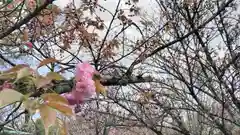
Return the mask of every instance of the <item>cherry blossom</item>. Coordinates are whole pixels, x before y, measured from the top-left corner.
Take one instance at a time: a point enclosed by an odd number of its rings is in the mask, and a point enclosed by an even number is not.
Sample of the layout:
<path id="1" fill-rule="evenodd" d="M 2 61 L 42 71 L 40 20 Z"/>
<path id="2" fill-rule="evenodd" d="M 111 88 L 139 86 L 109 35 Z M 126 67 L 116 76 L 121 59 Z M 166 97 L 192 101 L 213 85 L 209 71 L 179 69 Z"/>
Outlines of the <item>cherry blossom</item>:
<path id="1" fill-rule="evenodd" d="M 92 79 L 91 77 L 93 77 L 95 70 L 89 63 L 85 62 L 77 64 L 76 70 L 76 74 L 75 78 L 77 82 L 78 81 L 89 79 L 91 78 Z"/>
<path id="2" fill-rule="evenodd" d="M 30 48 L 33 48 L 33 44 L 30 42 L 26 42 L 25 45 Z"/>
<path id="3" fill-rule="evenodd" d="M 89 63 L 85 62 L 77 64 L 76 69 L 76 73 L 75 77 L 76 83 L 75 87 L 73 88 L 71 92 L 62 94 L 62 96 L 66 98 L 68 101 L 70 105 L 78 104 L 83 103 L 83 101 L 89 98 L 93 95 L 94 95 L 95 91 L 95 85 L 93 80 L 93 76 L 95 72 L 95 70 Z"/>

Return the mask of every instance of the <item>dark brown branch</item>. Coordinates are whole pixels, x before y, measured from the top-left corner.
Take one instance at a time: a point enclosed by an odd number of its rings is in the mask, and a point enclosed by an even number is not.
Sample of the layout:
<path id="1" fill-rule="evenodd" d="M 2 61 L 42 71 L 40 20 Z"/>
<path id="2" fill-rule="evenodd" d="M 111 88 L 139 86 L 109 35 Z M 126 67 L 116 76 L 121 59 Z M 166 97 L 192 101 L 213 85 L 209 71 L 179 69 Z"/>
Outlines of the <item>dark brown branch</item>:
<path id="1" fill-rule="evenodd" d="M 153 77 L 152 79 L 149 75 L 149 77 L 142 77 L 133 76 L 124 78 L 110 77 L 104 77 L 102 82 L 101 80 L 101 83 L 105 86 L 125 86 L 130 84 L 143 83 L 153 82 Z M 74 81 L 73 79 L 71 80 L 66 80 L 54 82 L 55 85 L 54 85 L 56 92 L 60 94 L 63 93 L 70 92 L 72 89 L 74 85 Z"/>
<path id="2" fill-rule="evenodd" d="M 5 31 L 1 33 L 0 34 L 0 39 L 2 39 L 10 34 L 15 30 L 18 29 L 23 25 L 27 23 L 33 18 L 39 14 L 40 12 L 41 11 L 47 7 L 49 3 L 50 5 L 51 1 L 52 0 L 47 0 L 43 5 L 38 8 L 36 8 L 36 10 L 34 12 L 30 13 L 23 19 L 19 22 L 17 23 L 13 26 L 9 28 Z"/>
<path id="3" fill-rule="evenodd" d="M 0 58 L 4 61 L 11 65 L 11 66 L 15 66 L 15 64 L 6 58 L 1 54 L 0 53 Z"/>
<path id="4" fill-rule="evenodd" d="M 183 40 L 189 36 L 193 34 L 197 31 L 202 28 L 210 22 L 216 17 L 223 11 L 224 11 L 226 7 L 230 5 L 234 0 L 229 0 L 229 1 L 223 4 L 222 5 L 215 14 L 211 15 L 213 16 L 208 19 L 203 23 L 191 31 L 180 38 L 177 39 L 159 47 L 156 49 L 151 52 L 153 53 L 148 54 L 148 56 L 146 58 L 150 57 L 154 55 L 160 51 L 178 42 Z"/>
<path id="5" fill-rule="evenodd" d="M 101 83 L 105 86 L 109 86 L 120 85 L 125 86 L 130 84 L 141 83 L 152 82 L 153 80 L 153 78 L 149 77 L 140 77 L 130 76 L 132 77 L 122 78 L 117 78 L 113 77 L 109 78 L 105 78 L 106 81 L 104 81 Z"/>
<path id="6" fill-rule="evenodd" d="M 20 113 L 16 116 L 12 118 L 12 119 L 5 122 L 1 124 L 0 125 L 0 132 L 3 128 L 3 127 L 12 121 L 13 121 L 18 118 L 22 115 L 26 113 L 27 111 L 26 110 Z"/>
<path id="7" fill-rule="evenodd" d="M 115 18 L 116 17 L 119 10 L 119 8 L 121 0 L 119 0 L 117 4 L 117 6 L 115 10 L 115 12 L 113 16 L 111 22 L 110 20 L 109 28 L 108 28 L 106 33 L 103 39 L 98 53 L 97 56 L 95 63 L 97 64 L 100 58 L 100 55 L 102 50 L 104 46 L 104 44 L 110 31 Z"/>

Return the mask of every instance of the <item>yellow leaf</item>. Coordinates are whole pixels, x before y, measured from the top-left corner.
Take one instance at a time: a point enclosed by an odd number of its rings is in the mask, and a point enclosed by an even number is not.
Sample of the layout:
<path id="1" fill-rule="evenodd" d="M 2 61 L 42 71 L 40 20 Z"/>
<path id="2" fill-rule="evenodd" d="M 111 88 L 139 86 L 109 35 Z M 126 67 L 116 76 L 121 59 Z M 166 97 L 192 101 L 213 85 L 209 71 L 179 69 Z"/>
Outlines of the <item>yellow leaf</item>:
<path id="1" fill-rule="evenodd" d="M 16 77 L 16 73 L 3 73 L 1 74 L 0 75 L 0 80 L 5 80 L 14 79 Z"/>
<path id="2" fill-rule="evenodd" d="M 73 115 L 73 111 L 71 107 L 65 104 L 61 104 L 56 102 L 46 102 L 46 105 L 51 106 L 49 107 L 53 108 L 66 115 L 71 116 Z"/>
<path id="3" fill-rule="evenodd" d="M 58 118 L 57 117 L 57 122 L 56 123 L 58 127 L 60 130 L 60 135 L 67 135 L 67 124 L 62 120 Z"/>
<path id="4" fill-rule="evenodd" d="M 43 122 L 45 129 L 45 135 L 48 135 L 48 131 L 50 126 L 55 124 L 56 118 L 57 118 L 56 116 L 57 114 L 55 110 L 51 108 L 44 104 L 42 104 L 39 108 L 41 118 Z"/>
<path id="5" fill-rule="evenodd" d="M 48 58 L 43 60 L 42 60 L 39 65 L 38 68 L 39 68 L 45 65 L 56 62 L 58 61 L 54 58 Z"/>
<path id="6" fill-rule="evenodd" d="M 51 83 L 52 79 L 46 78 L 47 77 L 37 76 L 35 82 L 34 81 L 36 88 L 37 86 L 37 89 L 41 88 Z"/>
<path id="7" fill-rule="evenodd" d="M 16 72 L 25 67 L 28 67 L 28 65 L 24 64 L 21 64 L 17 65 L 6 71 L 3 72 L 5 73 Z"/>
<path id="8" fill-rule="evenodd" d="M 43 94 L 42 97 L 45 102 L 47 101 L 50 102 L 55 102 L 68 105 L 69 104 L 67 100 L 63 97 L 56 93 L 45 93 L 47 94 Z"/>
<path id="9" fill-rule="evenodd" d="M 28 67 L 25 67 L 21 69 L 17 72 L 17 77 L 15 81 L 16 81 L 27 76 L 31 75 L 31 73 Z"/>
<path id="10" fill-rule="evenodd" d="M 100 80 L 95 80 L 96 93 L 98 94 L 102 93 L 101 94 L 105 96 L 107 95 L 105 87 L 100 83 Z"/>
<path id="11" fill-rule="evenodd" d="M 24 95 L 19 92 L 12 89 L 2 89 L 4 90 L 0 91 L 0 108 L 12 103 L 13 103 L 17 101 L 21 101 L 23 96 Z"/>
<path id="12" fill-rule="evenodd" d="M 23 102 L 24 108 L 28 110 L 30 113 L 31 114 L 37 113 L 36 112 L 38 108 L 39 110 L 39 103 L 37 99 L 28 99 Z"/>
<path id="13" fill-rule="evenodd" d="M 22 99 L 23 101 L 27 101 L 28 99 L 32 94 L 33 93 L 29 93 L 25 95 L 23 95 Z"/>
<path id="14" fill-rule="evenodd" d="M 64 124 L 60 131 L 60 135 L 68 135 L 67 132 L 68 134 L 67 130 L 67 126 L 65 122 Z"/>
<path id="15" fill-rule="evenodd" d="M 56 72 L 50 72 L 47 74 L 47 78 L 54 80 L 63 80 L 64 79 L 63 76 L 62 76 Z"/>

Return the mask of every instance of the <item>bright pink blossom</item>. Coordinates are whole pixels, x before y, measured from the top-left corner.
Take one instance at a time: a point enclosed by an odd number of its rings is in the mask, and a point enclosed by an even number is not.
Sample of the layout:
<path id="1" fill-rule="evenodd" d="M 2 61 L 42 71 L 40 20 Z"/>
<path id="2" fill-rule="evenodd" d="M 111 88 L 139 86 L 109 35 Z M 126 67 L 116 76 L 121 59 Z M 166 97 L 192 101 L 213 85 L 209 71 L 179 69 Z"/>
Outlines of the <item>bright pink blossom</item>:
<path id="1" fill-rule="evenodd" d="M 14 5 L 12 4 L 8 4 L 7 8 L 12 9 L 14 8 Z"/>
<path id="2" fill-rule="evenodd" d="M 76 77 L 75 75 L 76 84 L 75 86 L 71 92 L 62 94 L 62 96 L 63 96 L 68 100 L 70 105 L 79 104 L 83 102 L 86 99 L 90 98 L 95 92 L 95 85 L 93 80 L 92 80 L 95 70 L 89 63 L 83 62 L 85 63 L 81 63 L 77 64 L 76 69 Z"/>
<path id="3" fill-rule="evenodd" d="M 77 64 L 76 69 L 76 75 L 75 77 L 76 81 L 79 81 L 87 79 L 93 79 L 90 77 L 92 77 L 95 71 L 95 70 L 89 63 L 85 62 Z"/>
<path id="4" fill-rule="evenodd" d="M 25 45 L 30 48 L 33 48 L 33 44 L 30 42 L 26 42 Z"/>
<path id="5" fill-rule="evenodd" d="M 95 85 L 93 80 L 91 79 L 87 79 L 89 80 L 81 81 L 76 83 L 76 91 L 82 94 L 82 96 L 83 94 L 85 98 L 88 98 L 92 96 L 95 92 Z"/>
<path id="6" fill-rule="evenodd" d="M 74 92 L 68 92 L 70 93 L 66 93 L 60 94 L 67 99 L 70 105 L 80 104 L 82 102 L 79 100 L 77 101 L 73 93 Z"/>

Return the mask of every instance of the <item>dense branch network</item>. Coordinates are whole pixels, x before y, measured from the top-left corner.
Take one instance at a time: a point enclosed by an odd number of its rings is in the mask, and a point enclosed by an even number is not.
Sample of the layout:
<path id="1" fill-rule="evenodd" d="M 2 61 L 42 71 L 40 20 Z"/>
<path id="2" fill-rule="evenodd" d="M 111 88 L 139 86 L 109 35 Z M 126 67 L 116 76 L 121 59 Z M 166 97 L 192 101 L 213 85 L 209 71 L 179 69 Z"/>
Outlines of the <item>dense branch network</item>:
<path id="1" fill-rule="evenodd" d="M 239 119 L 240 102 L 238 96 L 239 90 L 239 72 L 238 67 L 239 53 L 236 53 L 238 47 L 237 43 L 240 31 L 234 30 L 239 27 L 239 19 L 232 17 L 230 11 L 234 11 L 234 0 L 223 1 L 219 0 L 212 2 L 202 0 L 198 1 L 184 1 L 185 3 L 173 0 L 167 1 L 155 0 L 159 5 L 159 9 L 163 12 L 161 28 L 158 21 L 153 20 L 154 26 L 150 25 L 141 31 L 141 27 L 135 22 L 131 23 L 123 13 L 119 6 L 120 0 L 119 0 L 113 12 L 110 24 L 104 36 L 103 40 L 96 41 L 89 36 L 96 33 L 87 33 L 82 26 L 85 22 L 82 22 L 75 9 L 73 13 L 69 11 L 66 14 L 77 13 L 67 19 L 75 26 L 65 31 L 56 32 L 46 39 L 36 40 L 34 44 L 34 51 L 41 55 L 41 59 L 33 55 L 40 62 L 42 58 L 55 57 L 59 57 L 50 51 L 53 44 L 54 44 L 72 57 L 69 61 L 65 62 L 57 61 L 57 65 L 63 65 L 62 71 L 71 70 L 75 68 L 75 64 L 82 60 L 80 56 L 81 52 L 79 48 L 83 48 L 90 54 L 91 64 L 95 69 L 104 74 L 101 80 L 101 84 L 114 89 L 109 92 L 105 98 L 99 98 L 89 99 L 89 108 L 82 110 L 93 115 L 88 122 L 92 120 L 96 127 L 96 133 L 99 134 L 106 124 L 112 123 L 109 125 L 125 125 L 122 127 L 144 127 L 158 135 L 172 134 L 181 134 L 185 135 L 200 134 L 217 134 L 232 135 L 233 131 L 240 128 Z M 52 81 L 51 89 L 60 94 L 69 92 L 75 88 L 75 78 L 70 80 Z M 56 40 L 62 33 L 69 33 L 67 40 L 71 40 L 75 33 L 80 32 L 78 39 L 80 47 L 72 53 L 68 48 L 71 46 L 64 40 L 65 46 L 60 46 Z M 124 36 L 125 32 L 133 23 L 137 28 L 143 39 L 135 42 Z M 116 18 L 122 18 L 121 23 L 125 23 L 120 31 L 114 36 L 114 40 L 108 41 Z M 215 56 L 215 52 L 219 52 L 212 39 L 224 41 L 220 44 L 227 50 L 223 59 Z M 10 60 L 4 55 L 0 54 L 0 59 L 12 66 L 16 64 Z M 117 48 L 120 53 L 116 53 L 121 57 L 112 57 L 111 51 Z M 128 60 L 127 56 L 135 58 L 129 63 L 123 64 L 119 61 Z M 34 97 L 40 96 L 43 89 L 31 95 Z M 48 64 L 49 69 L 53 71 L 55 64 Z M 6 124 L 12 120 L 7 117 L 6 121 L 1 126 Z M 163 37 L 164 34 L 170 36 L 170 39 Z M 151 73 L 146 76 L 142 75 L 148 71 Z M 121 86 L 127 86 L 128 90 L 123 89 Z M 133 41 L 134 47 L 129 45 Z M 92 25 L 97 23 L 91 20 Z M 5 37 L 5 34 L 0 35 L 0 37 Z M 71 21 L 75 19 L 77 23 Z M 119 35 L 123 35 L 120 40 Z M 36 42 L 41 42 L 40 46 Z M 150 72 L 146 66 L 150 67 Z M 144 73 L 141 73 L 142 67 Z M 10 28 L 11 33 L 13 29 Z"/>

